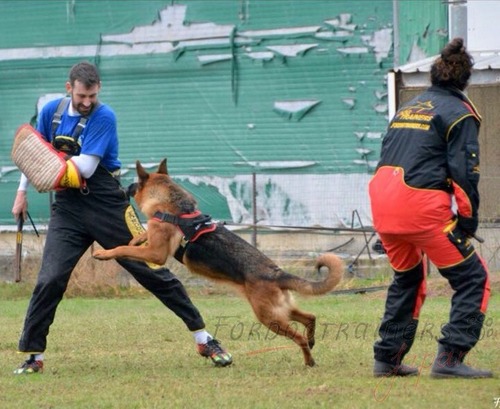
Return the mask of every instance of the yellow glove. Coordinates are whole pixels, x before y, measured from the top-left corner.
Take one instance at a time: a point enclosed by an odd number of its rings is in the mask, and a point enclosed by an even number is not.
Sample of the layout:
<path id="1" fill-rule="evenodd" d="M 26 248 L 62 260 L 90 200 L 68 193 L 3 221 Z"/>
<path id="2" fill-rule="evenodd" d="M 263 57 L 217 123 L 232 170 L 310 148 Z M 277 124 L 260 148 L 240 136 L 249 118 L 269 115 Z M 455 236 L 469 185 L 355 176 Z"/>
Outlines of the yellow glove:
<path id="1" fill-rule="evenodd" d="M 78 169 L 71 159 L 66 161 L 66 169 L 58 184 L 56 188 L 81 188 L 83 184 L 83 180 Z"/>

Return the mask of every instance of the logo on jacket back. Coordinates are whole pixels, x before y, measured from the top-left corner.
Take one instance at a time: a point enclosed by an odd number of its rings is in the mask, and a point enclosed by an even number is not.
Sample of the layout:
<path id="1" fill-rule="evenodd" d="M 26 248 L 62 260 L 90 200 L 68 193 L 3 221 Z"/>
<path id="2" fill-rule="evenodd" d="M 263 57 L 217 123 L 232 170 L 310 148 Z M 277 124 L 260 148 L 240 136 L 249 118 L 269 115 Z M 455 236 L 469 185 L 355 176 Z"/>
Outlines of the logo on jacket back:
<path id="1" fill-rule="evenodd" d="M 419 129 L 427 131 L 430 127 L 430 123 L 434 116 L 432 109 L 434 108 L 431 101 L 426 101 L 422 102 L 418 102 L 416 105 L 407 106 L 398 111 L 389 128 L 404 128 Z"/>

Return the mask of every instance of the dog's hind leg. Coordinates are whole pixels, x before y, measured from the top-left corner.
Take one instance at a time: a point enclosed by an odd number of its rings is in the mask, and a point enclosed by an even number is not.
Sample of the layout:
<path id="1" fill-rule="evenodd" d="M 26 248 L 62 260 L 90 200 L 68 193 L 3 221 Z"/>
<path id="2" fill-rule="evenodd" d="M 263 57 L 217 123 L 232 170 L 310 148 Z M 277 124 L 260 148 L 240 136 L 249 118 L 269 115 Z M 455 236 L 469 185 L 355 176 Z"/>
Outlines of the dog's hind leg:
<path id="1" fill-rule="evenodd" d="M 293 296 L 291 292 L 287 290 L 281 290 L 284 298 L 282 305 L 286 305 L 286 308 L 288 316 L 288 320 L 295 321 L 305 326 L 309 348 L 312 349 L 315 343 L 315 335 L 316 319 L 315 315 L 305 312 L 299 309 L 296 304 Z"/>
<path id="2" fill-rule="evenodd" d="M 304 336 L 296 329 L 291 326 L 286 320 L 263 320 L 259 317 L 258 317 L 261 322 L 265 325 L 272 331 L 279 335 L 285 336 L 289 338 L 295 342 L 302 350 L 304 357 L 305 365 L 310 366 L 315 366 L 315 362 L 312 356 L 311 351 L 309 345 L 308 339 Z"/>
<path id="3" fill-rule="evenodd" d="M 290 311 L 290 319 L 298 322 L 302 324 L 306 329 L 307 338 L 309 347 L 311 349 L 315 346 L 315 336 L 316 318 L 313 314 L 302 311 L 297 308 L 295 308 Z"/>
<path id="4" fill-rule="evenodd" d="M 294 304 L 292 295 L 288 291 L 284 291 L 272 282 L 268 281 L 260 281 L 256 283 L 246 283 L 244 292 L 258 320 L 268 328 L 275 333 L 289 338 L 295 342 L 302 350 L 306 366 L 314 366 L 315 362 L 312 356 L 309 344 L 308 339 L 290 324 L 291 312 L 297 310 Z M 306 321 L 303 314 L 294 314 L 298 318 L 298 322 Z"/>

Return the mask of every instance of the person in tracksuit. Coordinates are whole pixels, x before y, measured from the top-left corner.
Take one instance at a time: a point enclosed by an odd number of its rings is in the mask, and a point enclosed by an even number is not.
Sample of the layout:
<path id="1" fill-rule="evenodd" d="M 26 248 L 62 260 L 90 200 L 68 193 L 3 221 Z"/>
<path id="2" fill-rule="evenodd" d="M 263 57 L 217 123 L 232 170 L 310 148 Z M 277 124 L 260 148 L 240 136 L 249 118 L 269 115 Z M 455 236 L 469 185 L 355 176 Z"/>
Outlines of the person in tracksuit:
<path id="1" fill-rule="evenodd" d="M 69 97 L 48 102 L 41 111 L 37 123 L 37 131 L 58 150 L 67 154 L 73 165 L 73 172 L 78 172 L 78 187 L 57 189 L 53 203 L 41 265 L 34 290 L 29 305 L 19 343 L 19 351 L 28 354 L 28 359 L 13 373 L 24 374 L 42 372 L 49 328 L 54 319 L 57 308 L 64 294 L 74 267 L 94 241 L 107 249 L 128 244 L 133 237 L 144 230 L 130 202 L 126 190 L 121 187 L 118 176 L 121 165 L 118 155 L 118 142 L 116 118 L 111 108 L 98 100 L 101 83 L 97 67 L 87 61 L 72 66 L 66 88 Z M 231 365 L 232 357 L 205 329 L 205 324 L 199 312 L 190 299 L 182 283 L 166 268 L 137 261 L 122 259 L 118 261 L 133 277 L 179 317 L 193 334 L 199 352 L 202 356 L 211 358 L 216 366 Z M 26 191 L 29 185 L 27 178 L 22 174 L 12 211 L 15 218 L 26 217 L 27 211 Z"/>
<path id="2" fill-rule="evenodd" d="M 426 256 L 432 262 L 454 290 L 449 321 L 442 329 L 442 335 L 438 341 L 438 351 L 431 370 L 431 377 L 456 377 L 471 378 L 492 377 L 492 372 L 472 368 L 464 363 L 464 358 L 478 341 L 485 317 L 490 291 L 487 267 L 470 242 L 478 227 L 479 192 L 479 150 L 478 139 L 481 117 L 464 92 L 471 74 L 473 61 L 460 38 L 456 38 L 446 45 L 431 67 L 431 86 L 399 109 L 390 123 L 382 144 L 381 155 L 375 174 L 368 185 L 374 226 L 379 235 L 394 272 L 394 278 L 388 290 L 384 314 L 379 331 L 380 339 L 374 343 L 374 376 L 405 376 L 418 374 L 418 369 L 401 363 L 412 346 L 416 334 L 420 309 L 425 300 L 426 282 Z"/>

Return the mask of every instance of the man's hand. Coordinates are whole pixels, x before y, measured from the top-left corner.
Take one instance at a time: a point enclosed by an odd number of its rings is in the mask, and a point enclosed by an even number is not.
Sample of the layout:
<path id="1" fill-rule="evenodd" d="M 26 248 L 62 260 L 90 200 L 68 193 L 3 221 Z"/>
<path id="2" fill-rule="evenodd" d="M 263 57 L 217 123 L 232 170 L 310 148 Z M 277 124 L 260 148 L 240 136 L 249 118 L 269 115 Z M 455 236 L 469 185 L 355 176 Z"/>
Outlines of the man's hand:
<path id="1" fill-rule="evenodd" d="M 12 213 L 15 219 L 16 220 L 18 220 L 21 216 L 24 222 L 25 219 L 26 220 L 27 215 L 27 211 L 28 205 L 26 191 L 22 190 L 18 190 L 16 195 L 12 209 Z"/>

